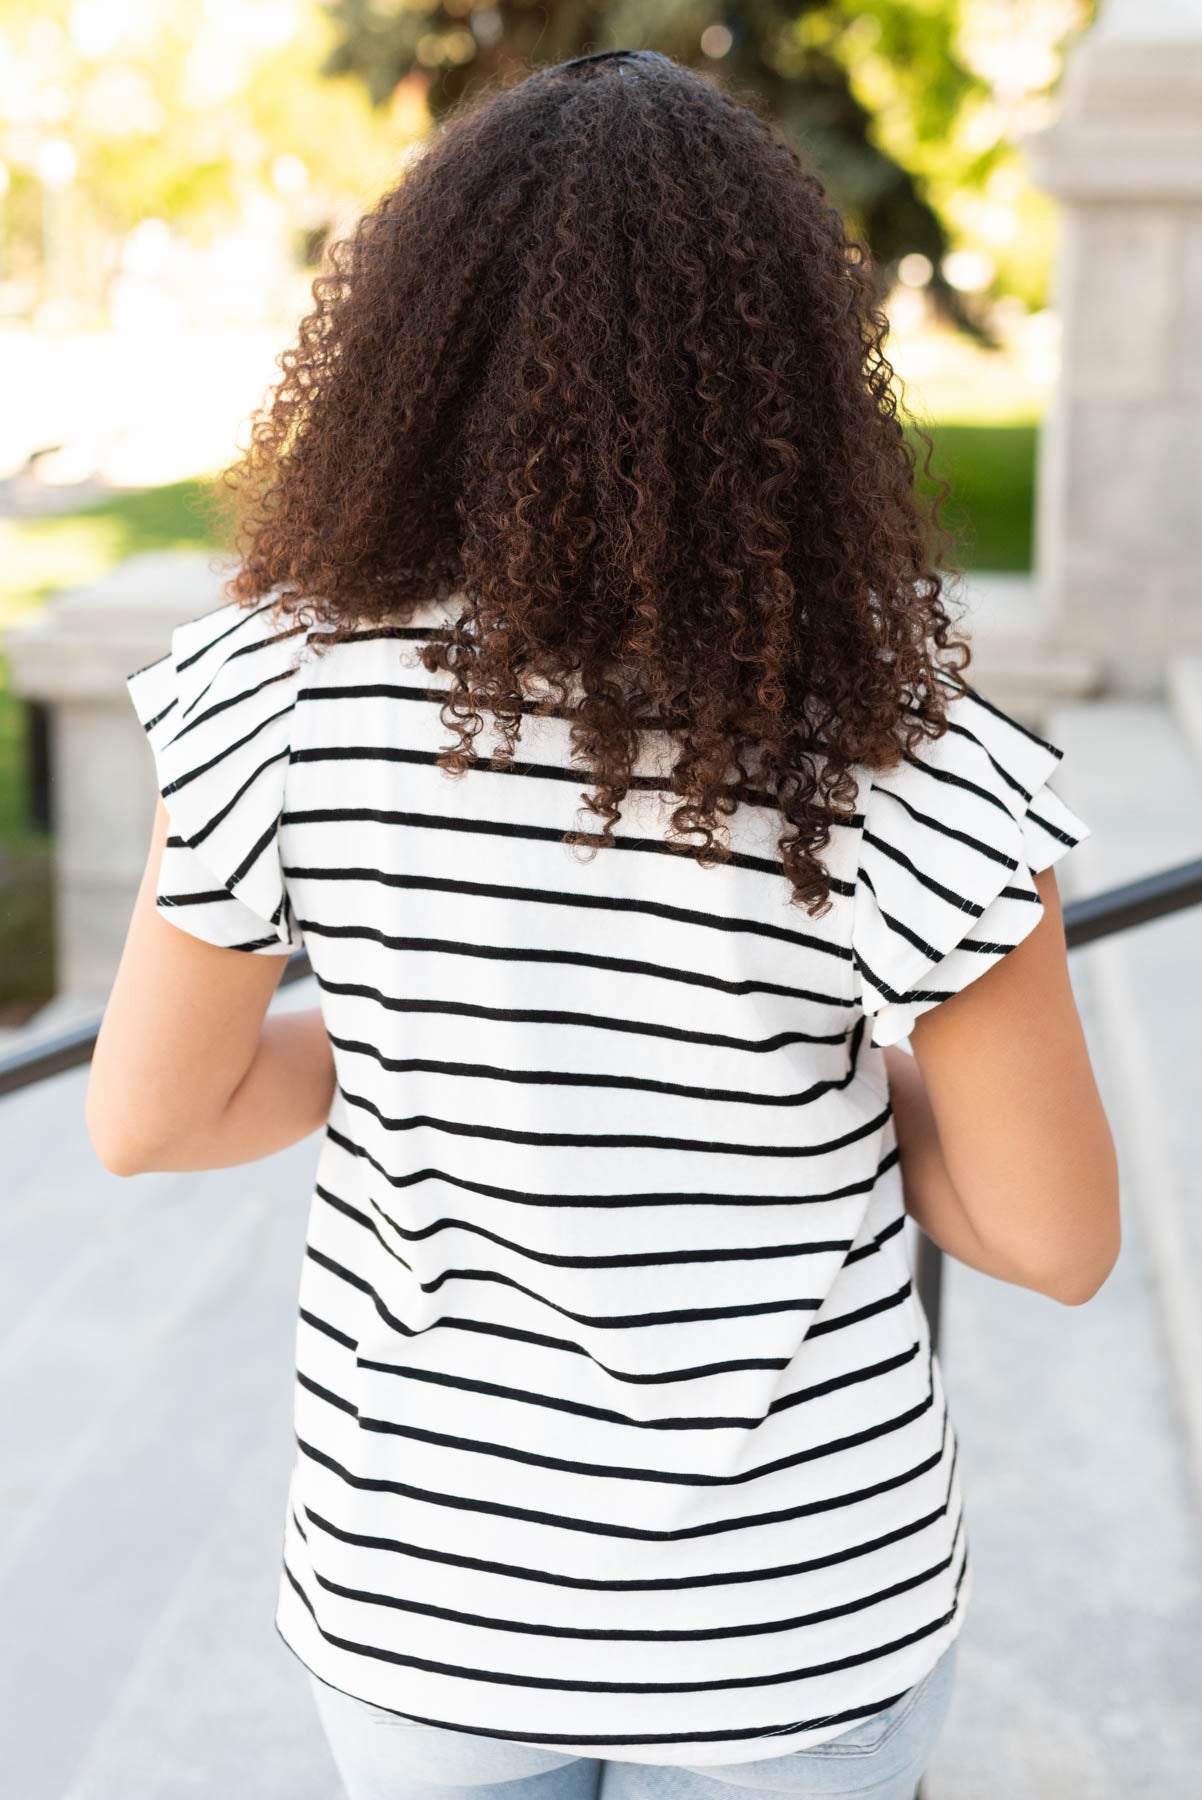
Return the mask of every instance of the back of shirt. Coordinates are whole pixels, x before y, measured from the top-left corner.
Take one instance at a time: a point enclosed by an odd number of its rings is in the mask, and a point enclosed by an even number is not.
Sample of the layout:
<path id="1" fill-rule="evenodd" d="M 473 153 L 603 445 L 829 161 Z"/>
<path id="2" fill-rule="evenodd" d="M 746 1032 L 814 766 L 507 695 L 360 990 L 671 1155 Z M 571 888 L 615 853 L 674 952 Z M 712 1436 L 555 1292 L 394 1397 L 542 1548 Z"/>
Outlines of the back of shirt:
<path id="1" fill-rule="evenodd" d="M 708 869 L 666 843 L 665 744 L 650 739 L 610 850 L 568 847 L 586 785 L 563 717 L 527 716 L 513 767 L 489 768 L 487 733 L 464 777 L 441 770 L 443 676 L 425 671 L 419 647 L 451 614 L 441 607 L 317 652 L 303 632 L 228 606 L 178 629 L 169 655 L 130 678 L 173 823 L 159 903 L 195 935 L 262 955 L 308 949 L 334 1054 L 338 1088 L 320 1151 L 300 1296 L 294 1471 L 277 1626 L 304 1663 L 331 1685 L 428 1722 L 646 1762 L 731 1762 L 822 1742 L 919 1681 L 958 1630 L 970 1587 L 955 1440 L 905 1248 L 901 1183 L 881 1047 L 1025 937 L 1043 911 L 1032 877 L 1089 830 L 1046 786 L 1061 753 L 973 694 L 950 699 L 948 733 L 887 775 L 863 771 L 858 813 L 831 831 L 832 908 L 818 919 L 790 903 L 771 804 L 739 807 L 728 861 Z"/>

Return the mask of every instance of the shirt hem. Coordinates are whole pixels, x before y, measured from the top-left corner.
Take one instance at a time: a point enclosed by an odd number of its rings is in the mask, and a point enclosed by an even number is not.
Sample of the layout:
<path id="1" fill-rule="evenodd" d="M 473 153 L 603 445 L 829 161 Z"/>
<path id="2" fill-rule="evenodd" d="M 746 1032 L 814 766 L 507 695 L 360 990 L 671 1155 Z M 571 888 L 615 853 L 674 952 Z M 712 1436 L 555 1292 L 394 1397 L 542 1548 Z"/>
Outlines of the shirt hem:
<path id="1" fill-rule="evenodd" d="M 785 1727 L 740 1737 L 672 1741 L 657 1745 L 638 1742 L 606 1741 L 602 1743 L 546 1736 L 533 1740 L 488 1727 L 420 1717 L 344 1687 L 321 1672 L 284 1625 L 279 1606 L 273 1622 L 278 1637 L 312 1677 L 338 1693 L 419 1724 L 581 1757 L 656 1765 L 721 1766 L 762 1761 L 821 1746 L 862 1725 L 877 1712 L 887 1710 L 927 1676 L 961 1630 L 972 1589 L 972 1564 L 967 1562 L 950 1618 L 924 1642 L 930 1654 L 904 1688 L 853 1717 L 841 1720 L 830 1729 Z"/>

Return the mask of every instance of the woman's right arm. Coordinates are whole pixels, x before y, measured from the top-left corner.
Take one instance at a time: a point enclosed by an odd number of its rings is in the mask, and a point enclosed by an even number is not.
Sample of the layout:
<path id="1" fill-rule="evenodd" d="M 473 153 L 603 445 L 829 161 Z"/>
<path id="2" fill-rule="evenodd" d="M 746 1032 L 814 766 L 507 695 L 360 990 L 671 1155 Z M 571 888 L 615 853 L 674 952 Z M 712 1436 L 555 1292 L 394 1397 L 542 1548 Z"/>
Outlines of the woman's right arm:
<path id="1" fill-rule="evenodd" d="M 1002 1280 L 1035 1289 L 1072 1306 L 1095 1295 L 1116 1263 L 1121 1241 L 1118 1167 L 1114 1143 L 1096 1083 L 1069 976 L 1061 907 L 1053 868 L 1033 875 L 1045 910 L 1037 926 L 1001 960 L 950 998 L 916 1017 L 911 1034 L 912 1057 L 892 1046 L 885 1049 L 908 1210 L 927 1235 L 951 1256 Z"/>

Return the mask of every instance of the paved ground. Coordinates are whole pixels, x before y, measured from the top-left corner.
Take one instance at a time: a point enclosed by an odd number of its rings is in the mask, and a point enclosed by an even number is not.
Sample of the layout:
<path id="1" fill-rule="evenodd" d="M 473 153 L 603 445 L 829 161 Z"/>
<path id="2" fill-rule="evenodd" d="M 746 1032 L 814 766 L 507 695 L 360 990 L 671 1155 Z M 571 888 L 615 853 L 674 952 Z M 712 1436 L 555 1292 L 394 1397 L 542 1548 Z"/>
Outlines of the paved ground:
<path id="1" fill-rule="evenodd" d="M 230 1795 L 242 1800 L 328 1800 L 338 1789 L 298 1667 L 272 1630 L 290 1436 L 292 1330 L 313 1146 L 237 1172 L 115 1180 L 90 1159 L 79 1118 L 84 1080 L 73 1073 L 28 1096 L 3 1103 L 0 1126 L 21 1167 L 0 1215 L 0 1439 L 5 1445 L 0 1492 L 0 1785 L 17 1800 L 161 1800 Z"/>
<path id="2" fill-rule="evenodd" d="M 1202 1143 L 1197 1022 L 1202 1013 L 1202 916 L 1195 910 L 1073 953 L 1074 980 L 1122 1164 L 1124 1248 L 1114 1275 L 1087 1308 L 1066 1309 L 958 1266 L 950 1269 L 944 1367 L 963 1442 L 970 1541 L 977 1562 L 974 1603 L 962 1636 L 961 1678 L 929 1782 L 931 1800 L 1161 1800 L 1202 1793 L 1202 1495 L 1186 1446 L 1201 1441 L 1198 1281 L 1202 1270 Z M 1093 825 L 1093 835 L 1061 865 L 1061 892 L 1096 891 L 1202 854 L 1202 772 L 1178 726 L 1161 706 L 1118 700 L 1059 707 L 1047 727 L 1066 755 L 1056 788 Z"/>
<path id="3" fill-rule="evenodd" d="M 928 1782 L 929 1800 L 1180 1800 L 1202 1791 L 1202 1551 L 1138 1212 L 1125 1207 L 1123 1252 L 1109 1282 L 1086 1308 L 1068 1308 L 957 1266 L 948 1269 L 943 1358 L 947 1387 L 961 1435 L 970 1552 L 975 1560 L 975 1593 L 960 1640 L 959 1681 Z M 1109 1071 L 1099 1065 L 1099 1077 L 1111 1112 Z M 1087 975 L 1075 980 L 1087 1016 Z"/>

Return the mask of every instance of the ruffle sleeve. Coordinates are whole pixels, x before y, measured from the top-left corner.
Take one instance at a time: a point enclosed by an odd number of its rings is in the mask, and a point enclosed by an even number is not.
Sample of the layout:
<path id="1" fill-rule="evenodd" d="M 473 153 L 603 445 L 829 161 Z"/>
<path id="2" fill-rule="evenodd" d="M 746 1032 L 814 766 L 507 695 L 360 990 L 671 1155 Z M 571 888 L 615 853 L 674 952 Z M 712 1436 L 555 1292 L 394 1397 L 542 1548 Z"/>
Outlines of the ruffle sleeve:
<path id="1" fill-rule="evenodd" d="M 1090 835 L 1091 829 L 1047 784 L 1064 757 L 1061 748 L 1034 734 L 974 690 L 953 692 L 947 708 L 948 730 L 937 740 L 923 742 L 893 771 L 872 773 L 860 805 L 864 821 L 854 903 L 852 946 L 859 1002 L 871 1021 L 871 1042 L 885 1047 L 907 1037 L 917 1017 L 970 984 L 1032 932 L 1046 909 L 1032 878 Z"/>
<path id="2" fill-rule="evenodd" d="M 170 829 L 161 864 L 156 898 L 163 915 L 191 935 L 218 946 L 259 953 L 286 954 L 302 945 L 283 880 L 279 833 L 300 663 L 306 638 L 304 626 L 279 627 L 266 603 L 252 611 L 231 602 L 176 627 L 165 655 L 127 676 L 126 687 L 153 754 L 156 783 L 169 813 Z"/>

